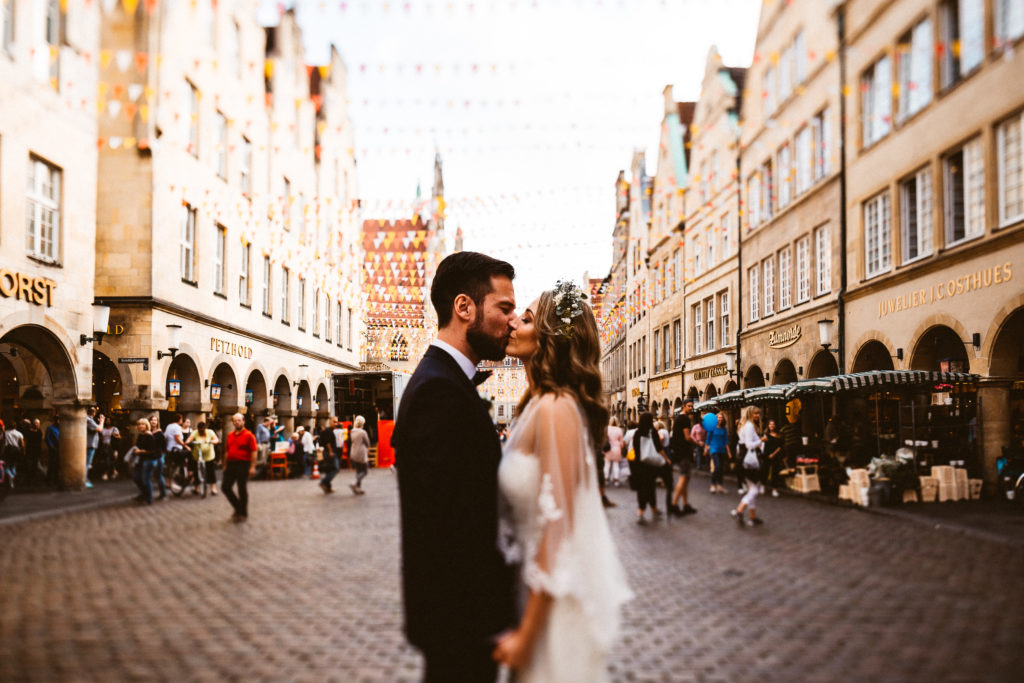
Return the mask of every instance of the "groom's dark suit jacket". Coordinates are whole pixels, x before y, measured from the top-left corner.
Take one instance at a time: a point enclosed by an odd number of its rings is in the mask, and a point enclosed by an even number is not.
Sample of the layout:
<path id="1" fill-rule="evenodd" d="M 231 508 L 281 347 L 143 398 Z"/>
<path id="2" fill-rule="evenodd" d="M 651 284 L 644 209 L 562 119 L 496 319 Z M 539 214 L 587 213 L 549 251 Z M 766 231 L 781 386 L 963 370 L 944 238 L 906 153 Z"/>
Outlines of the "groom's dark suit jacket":
<path id="1" fill-rule="evenodd" d="M 507 566 L 497 548 L 497 471 L 501 455 L 500 441 L 486 409 L 475 388 L 451 355 L 436 346 L 430 346 L 403 393 L 392 440 L 396 456 L 401 508 L 403 575 L 407 637 L 411 643 L 425 650 L 477 643 L 514 625 L 515 616 L 513 571 Z"/>

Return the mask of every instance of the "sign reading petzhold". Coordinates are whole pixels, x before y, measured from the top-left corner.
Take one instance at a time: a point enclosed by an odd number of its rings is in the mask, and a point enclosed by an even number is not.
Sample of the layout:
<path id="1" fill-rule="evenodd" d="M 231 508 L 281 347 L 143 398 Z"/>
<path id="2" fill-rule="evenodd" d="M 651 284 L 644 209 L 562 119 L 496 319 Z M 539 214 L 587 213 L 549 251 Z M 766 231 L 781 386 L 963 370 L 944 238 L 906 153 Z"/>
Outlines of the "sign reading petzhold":
<path id="1" fill-rule="evenodd" d="M 23 299 L 29 303 L 49 307 L 53 306 L 53 292 L 57 285 L 55 281 L 45 278 L 32 276 L 6 269 L 0 269 L 0 295 L 7 298 Z"/>
<path id="2" fill-rule="evenodd" d="M 772 348 L 782 348 L 790 346 L 800 339 L 802 335 L 802 330 L 800 325 L 796 324 L 786 330 L 782 331 L 774 330 L 769 333 L 768 338 L 768 345 Z"/>
<path id="3" fill-rule="evenodd" d="M 253 348 L 230 342 L 230 340 L 211 338 L 210 349 L 216 352 L 221 352 L 230 355 L 245 359 L 251 359 L 253 356 Z"/>

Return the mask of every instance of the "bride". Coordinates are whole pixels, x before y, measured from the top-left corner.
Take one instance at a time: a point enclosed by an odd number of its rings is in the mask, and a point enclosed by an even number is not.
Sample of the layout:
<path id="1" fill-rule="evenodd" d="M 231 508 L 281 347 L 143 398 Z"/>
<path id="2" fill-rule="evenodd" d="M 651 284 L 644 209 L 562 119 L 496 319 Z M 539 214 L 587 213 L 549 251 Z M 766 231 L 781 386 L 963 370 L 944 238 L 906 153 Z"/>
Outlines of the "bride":
<path id="1" fill-rule="evenodd" d="M 521 579 L 526 598 L 520 625 L 498 641 L 493 658 L 515 670 L 517 682 L 603 681 L 607 678 L 605 654 L 617 635 L 620 607 L 631 596 L 608 526 L 598 488 L 595 451 L 603 442 L 609 414 L 601 402 L 600 347 L 596 322 L 582 292 L 572 284 L 559 282 L 554 291 L 547 291 L 528 307 L 512 330 L 506 353 L 523 360 L 530 385 L 519 405 L 499 469 L 499 485 L 504 504 L 500 544 L 509 561 L 521 564 Z"/>

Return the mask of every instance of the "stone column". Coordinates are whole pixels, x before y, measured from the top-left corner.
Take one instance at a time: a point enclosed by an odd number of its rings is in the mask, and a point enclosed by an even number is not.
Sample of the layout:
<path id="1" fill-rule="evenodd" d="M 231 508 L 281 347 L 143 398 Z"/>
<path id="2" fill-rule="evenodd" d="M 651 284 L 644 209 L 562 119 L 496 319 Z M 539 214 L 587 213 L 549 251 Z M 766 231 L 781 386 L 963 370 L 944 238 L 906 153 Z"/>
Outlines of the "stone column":
<path id="1" fill-rule="evenodd" d="M 238 408 L 233 406 L 220 406 L 221 413 L 219 413 L 218 417 L 222 422 L 222 427 L 223 431 L 221 436 L 222 442 L 226 446 L 227 435 L 234 430 L 233 419 L 234 414 L 238 412 Z"/>
<path id="2" fill-rule="evenodd" d="M 996 459 L 1002 456 L 1002 447 L 1009 445 L 1011 417 L 1009 403 L 1009 387 L 1002 385 L 981 385 L 978 390 L 978 398 L 980 403 L 979 420 L 982 442 L 981 457 L 985 487 L 988 493 L 996 493 L 998 485 Z"/>
<path id="3" fill-rule="evenodd" d="M 285 434 L 286 438 L 290 438 L 290 436 L 295 430 L 295 412 L 289 409 L 281 409 L 276 411 L 276 415 L 278 416 L 278 424 L 285 426 Z"/>
<path id="4" fill-rule="evenodd" d="M 85 487 L 87 458 L 86 459 L 87 436 L 85 407 L 77 404 L 54 405 L 60 417 L 59 434 L 59 446 L 60 458 L 59 487 L 67 490 L 81 490 Z"/>

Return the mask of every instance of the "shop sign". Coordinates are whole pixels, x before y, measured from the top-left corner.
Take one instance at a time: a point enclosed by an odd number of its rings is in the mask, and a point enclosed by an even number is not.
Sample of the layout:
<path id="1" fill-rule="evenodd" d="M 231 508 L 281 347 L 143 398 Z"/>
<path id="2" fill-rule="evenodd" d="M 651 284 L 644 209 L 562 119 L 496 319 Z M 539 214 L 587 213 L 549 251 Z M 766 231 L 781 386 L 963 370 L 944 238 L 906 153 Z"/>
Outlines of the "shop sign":
<path id="1" fill-rule="evenodd" d="M 216 352 L 221 352 L 233 356 L 245 359 L 251 359 L 253 356 L 253 349 L 244 345 L 233 343 L 228 340 L 211 337 L 210 349 Z"/>
<path id="2" fill-rule="evenodd" d="M 254 402 L 254 390 L 250 389 L 245 390 L 245 405 L 252 405 Z"/>
<path id="3" fill-rule="evenodd" d="M 181 380 L 168 380 L 168 397 L 180 397 L 181 393 Z"/>
<path id="4" fill-rule="evenodd" d="M 49 307 L 53 305 L 53 291 L 58 284 L 49 278 L 35 277 L 6 269 L 0 269 L 0 295 L 7 298 L 23 299 L 29 303 Z"/>
<path id="5" fill-rule="evenodd" d="M 212 384 L 211 387 L 211 400 L 219 400 L 221 397 L 221 386 L 218 384 Z"/>
<path id="6" fill-rule="evenodd" d="M 110 336 L 120 336 L 124 335 L 125 331 L 125 325 L 118 323 L 112 323 L 108 325 L 106 334 Z"/>
<path id="7" fill-rule="evenodd" d="M 878 318 L 926 305 L 930 305 L 940 301 L 974 291 L 1008 283 L 1012 278 L 1012 262 L 1008 261 L 1003 264 L 992 266 L 958 277 L 907 292 L 894 297 L 887 297 L 878 302 Z"/>
<path id="8" fill-rule="evenodd" d="M 769 333 L 768 338 L 768 343 L 769 347 L 778 349 L 787 347 L 797 342 L 802 337 L 802 328 L 798 323 L 783 331 L 774 330 Z"/>
<path id="9" fill-rule="evenodd" d="M 693 372 L 693 380 L 701 380 L 721 376 L 727 375 L 728 372 L 726 364 L 723 364 L 700 369 Z"/>
<path id="10" fill-rule="evenodd" d="M 631 397 L 636 398 L 640 396 L 642 392 L 641 391 L 638 387 L 634 387 L 631 392 Z"/>
<path id="11" fill-rule="evenodd" d="M 664 391 L 668 391 L 669 387 L 669 380 L 666 379 L 661 381 L 661 390 Z"/>
<path id="12" fill-rule="evenodd" d="M 144 357 L 122 357 L 118 359 L 118 363 L 125 364 L 142 364 L 144 372 L 149 370 L 149 359 Z"/>

